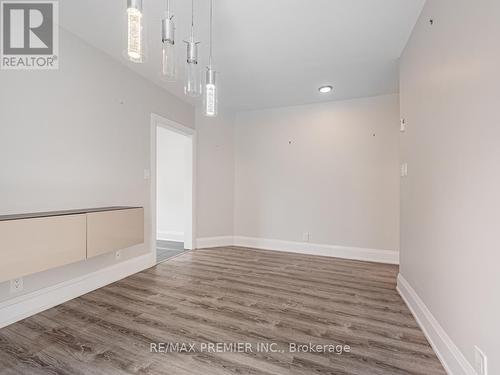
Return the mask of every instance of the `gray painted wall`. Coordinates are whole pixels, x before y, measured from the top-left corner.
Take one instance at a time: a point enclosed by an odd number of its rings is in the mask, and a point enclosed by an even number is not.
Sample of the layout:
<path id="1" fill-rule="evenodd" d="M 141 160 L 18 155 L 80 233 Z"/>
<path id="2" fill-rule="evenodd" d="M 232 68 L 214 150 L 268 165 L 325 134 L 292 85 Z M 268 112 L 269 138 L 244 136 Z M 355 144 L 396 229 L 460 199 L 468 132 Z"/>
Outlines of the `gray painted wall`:
<path id="1" fill-rule="evenodd" d="M 305 231 L 310 233 L 309 243 L 399 251 L 399 95 L 388 95 L 351 100 L 265 110 L 242 112 L 237 114 L 235 133 L 236 174 L 235 183 L 235 235 L 300 242 Z"/>
<path id="2" fill-rule="evenodd" d="M 490 358 L 489 374 L 500 374 L 500 347 L 497 341 L 500 331 L 500 304 L 499 289 L 500 239 L 499 235 L 500 181 L 499 167 L 500 155 L 500 2 L 496 0 L 428 0 L 401 60 L 401 112 L 407 123 L 407 131 L 402 137 L 402 159 L 408 162 L 410 175 L 402 182 L 401 221 L 401 271 L 440 324 L 470 362 L 474 364 L 474 345 L 479 346 Z M 432 17 L 434 25 L 428 23 Z"/>
<path id="3" fill-rule="evenodd" d="M 149 181 L 144 179 L 144 170 L 150 167 L 150 113 L 154 112 L 190 127 L 195 127 L 194 108 L 145 80 L 105 54 L 85 43 L 75 36 L 60 29 L 60 71 L 0 71 L 0 174 L 0 214 L 118 205 L 145 206 L 146 228 L 149 233 Z M 80 276 L 114 263 L 114 254 L 109 254 L 87 261 L 26 277 L 24 283 L 24 293 Z M 122 260 L 147 252 L 148 240 L 145 244 L 123 253 Z M 0 285 L 0 301 L 11 298 L 8 282 Z"/>

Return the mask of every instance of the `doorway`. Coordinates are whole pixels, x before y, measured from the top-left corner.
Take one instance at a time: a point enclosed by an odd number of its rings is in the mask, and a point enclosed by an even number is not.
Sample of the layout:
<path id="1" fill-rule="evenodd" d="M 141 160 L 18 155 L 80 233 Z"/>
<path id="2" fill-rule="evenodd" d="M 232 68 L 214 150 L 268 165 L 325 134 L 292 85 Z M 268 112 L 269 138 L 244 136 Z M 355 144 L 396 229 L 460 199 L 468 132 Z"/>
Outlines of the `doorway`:
<path id="1" fill-rule="evenodd" d="M 152 240 L 153 248 L 156 258 L 156 263 L 160 263 L 180 254 L 186 250 L 194 248 L 194 173 L 195 131 L 189 128 L 157 115 L 152 115 L 151 130 L 151 170 L 151 190 Z"/>

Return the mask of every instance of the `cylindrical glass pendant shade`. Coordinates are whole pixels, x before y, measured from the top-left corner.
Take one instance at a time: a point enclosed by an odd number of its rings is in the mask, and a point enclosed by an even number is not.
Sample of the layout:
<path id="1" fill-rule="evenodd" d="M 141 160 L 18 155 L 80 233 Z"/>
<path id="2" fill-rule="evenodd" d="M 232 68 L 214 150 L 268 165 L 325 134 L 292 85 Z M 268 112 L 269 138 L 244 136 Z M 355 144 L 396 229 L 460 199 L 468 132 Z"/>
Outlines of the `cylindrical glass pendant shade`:
<path id="1" fill-rule="evenodd" d="M 204 99 L 204 109 L 205 115 L 209 117 L 213 117 L 217 116 L 218 110 L 218 91 L 216 83 L 216 72 L 210 68 L 208 68 L 206 73 L 206 77 Z"/>
<path id="2" fill-rule="evenodd" d="M 162 75 L 165 80 L 172 81 L 176 81 L 176 67 L 175 46 L 168 42 L 163 42 L 162 55 Z"/>
<path id="3" fill-rule="evenodd" d="M 216 73 L 213 69 L 212 62 L 212 51 L 213 17 L 213 0 L 210 0 L 210 29 L 209 64 L 207 68 L 205 82 L 204 101 L 204 110 L 205 116 L 210 117 L 216 117 L 218 112 L 218 89 L 216 81 Z"/>
<path id="4" fill-rule="evenodd" d="M 168 14 L 162 21 L 162 74 L 163 78 L 169 81 L 176 81 L 176 65 L 175 46 L 174 31 L 175 29 L 173 21 L 173 17 Z"/>
<path id="5" fill-rule="evenodd" d="M 199 97 L 202 93 L 202 87 L 201 72 L 197 63 L 187 63 L 186 67 L 185 88 L 185 94 L 190 97 Z"/>
<path id="6" fill-rule="evenodd" d="M 202 86 L 201 71 L 198 64 L 198 43 L 192 39 L 188 42 L 186 42 L 187 46 L 187 62 L 185 72 L 186 72 L 185 83 L 185 95 L 192 97 L 199 97 L 202 93 Z"/>
<path id="7" fill-rule="evenodd" d="M 142 63 L 144 59 L 144 46 L 143 23 L 142 0 L 127 0 L 127 20 L 128 26 L 127 33 L 128 31 L 127 40 L 127 56 L 130 61 L 137 63 Z"/>

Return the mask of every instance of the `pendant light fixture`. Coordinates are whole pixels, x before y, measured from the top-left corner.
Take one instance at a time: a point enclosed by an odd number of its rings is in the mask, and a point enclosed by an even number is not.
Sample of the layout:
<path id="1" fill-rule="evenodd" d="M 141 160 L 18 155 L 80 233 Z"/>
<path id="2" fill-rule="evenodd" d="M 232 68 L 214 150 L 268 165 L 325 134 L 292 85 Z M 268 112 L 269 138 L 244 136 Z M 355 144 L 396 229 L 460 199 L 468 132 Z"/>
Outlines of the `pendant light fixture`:
<path id="1" fill-rule="evenodd" d="M 198 46 L 199 42 L 196 42 L 194 38 L 194 0 L 192 0 L 191 34 L 189 41 L 184 41 L 187 45 L 187 63 L 185 71 L 186 76 L 185 81 L 185 85 L 184 90 L 186 95 L 192 97 L 199 97 L 202 93 L 201 72 L 198 65 Z"/>
<path id="2" fill-rule="evenodd" d="M 143 0 L 127 0 L 127 19 L 128 25 L 127 52 L 127 56 L 130 61 L 137 63 L 142 63 L 144 60 L 144 38 L 143 31 L 144 33 L 143 24 Z"/>
<path id="3" fill-rule="evenodd" d="M 175 47 L 175 39 L 174 35 L 175 31 L 174 17 L 172 14 L 170 5 L 171 1 L 167 0 L 167 11 L 165 16 L 162 20 L 162 76 L 165 80 L 170 81 L 176 81 L 176 70 Z"/>
<path id="4" fill-rule="evenodd" d="M 216 72 L 213 68 L 212 63 L 212 56 L 213 34 L 213 0 L 210 0 L 210 43 L 209 64 L 206 71 L 206 76 L 204 98 L 204 107 L 205 115 L 209 117 L 213 117 L 217 116 L 218 108 L 218 92 L 216 84 Z"/>

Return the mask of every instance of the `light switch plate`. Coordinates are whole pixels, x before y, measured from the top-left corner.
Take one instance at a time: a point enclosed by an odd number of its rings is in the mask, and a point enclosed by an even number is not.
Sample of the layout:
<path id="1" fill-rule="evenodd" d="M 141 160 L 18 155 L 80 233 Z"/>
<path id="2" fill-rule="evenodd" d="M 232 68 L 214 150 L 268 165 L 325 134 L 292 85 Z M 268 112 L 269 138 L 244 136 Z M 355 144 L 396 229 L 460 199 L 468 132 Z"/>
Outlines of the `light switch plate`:
<path id="1" fill-rule="evenodd" d="M 401 177 L 407 177 L 408 175 L 408 163 L 403 163 L 401 166 Z"/>
<path id="2" fill-rule="evenodd" d="M 485 354 L 476 346 L 474 347 L 475 351 L 475 357 L 474 355 L 475 361 L 475 368 L 478 374 L 479 375 L 488 375 L 487 362 L 487 358 Z"/>
<path id="3" fill-rule="evenodd" d="M 22 291 L 24 287 L 23 282 L 23 278 L 18 278 L 10 281 L 10 292 L 11 294 L 18 293 Z"/>
<path id="4" fill-rule="evenodd" d="M 401 132 L 405 132 L 406 130 L 406 121 L 405 119 L 401 119 L 400 122 L 400 130 Z"/>

